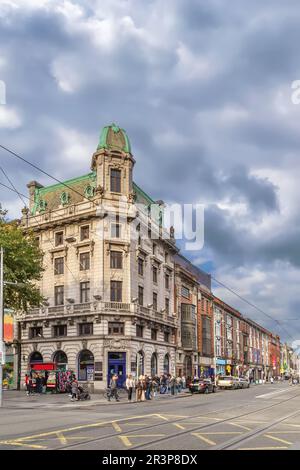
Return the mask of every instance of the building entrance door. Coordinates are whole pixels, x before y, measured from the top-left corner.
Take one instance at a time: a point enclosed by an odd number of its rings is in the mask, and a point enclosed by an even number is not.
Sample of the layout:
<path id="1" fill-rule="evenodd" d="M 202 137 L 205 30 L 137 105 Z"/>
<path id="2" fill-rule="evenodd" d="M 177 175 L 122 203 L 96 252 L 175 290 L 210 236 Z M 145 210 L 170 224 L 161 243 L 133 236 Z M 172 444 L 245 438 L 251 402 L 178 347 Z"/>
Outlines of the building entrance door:
<path id="1" fill-rule="evenodd" d="M 109 352 L 108 355 L 108 375 L 107 377 L 108 387 L 110 382 L 112 375 L 117 374 L 118 376 L 118 382 L 117 380 L 118 387 L 123 387 L 124 383 L 126 380 L 126 354 L 125 352 L 119 353 L 121 352 Z"/>

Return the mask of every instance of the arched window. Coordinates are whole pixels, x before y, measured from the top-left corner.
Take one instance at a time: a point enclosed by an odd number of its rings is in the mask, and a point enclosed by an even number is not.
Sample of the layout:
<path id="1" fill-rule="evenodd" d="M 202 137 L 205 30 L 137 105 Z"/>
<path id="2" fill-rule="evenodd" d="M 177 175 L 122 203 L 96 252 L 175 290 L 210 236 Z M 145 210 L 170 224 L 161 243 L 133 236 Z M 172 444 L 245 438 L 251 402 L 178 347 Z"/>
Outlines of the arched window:
<path id="1" fill-rule="evenodd" d="M 68 360 L 66 353 L 64 351 L 58 350 L 60 351 L 56 351 L 53 357 L 53 362 L 55 362 L 57 366 L 57 369 L 64 370 L 68 369 L 67 368 Z"/>
<path id="2" fill-rule="evenodd" d="M 163 370 L 164 374 L 169 374 L 170 372 L 170 361 L 169 356 L 167 353 L 164 357 L 164 359 Z"/>
<path id="3" fill-rule="evenodd" d="M 79 353 L 78 360 L 78 379 L 84 381 L 93 381 L 94 379 L 94 356 L 91 351 L 87 350 L 83 350 Z"/>
<path id="4" fill-rule="evenodd" d="M 152 377 L 157 375 L 157 354 L 155 353 L 153 353 L 151 359 L 151 375 Z"/>
<path id="5" fill-rule="evenodd" d="M 139 351 L 137 354 L 136 362 L 137 378 L 141 375 L 144 375 L 144 355 L 143 351 Z"/>
<path id="6" fill-rule="evenodd" d="M 37 351 L 35 351 L 30 355 L 29 362 L 30 364 L 35 363 L 39 363 L 43 362 L 43 358 L 42 354 Z"/>

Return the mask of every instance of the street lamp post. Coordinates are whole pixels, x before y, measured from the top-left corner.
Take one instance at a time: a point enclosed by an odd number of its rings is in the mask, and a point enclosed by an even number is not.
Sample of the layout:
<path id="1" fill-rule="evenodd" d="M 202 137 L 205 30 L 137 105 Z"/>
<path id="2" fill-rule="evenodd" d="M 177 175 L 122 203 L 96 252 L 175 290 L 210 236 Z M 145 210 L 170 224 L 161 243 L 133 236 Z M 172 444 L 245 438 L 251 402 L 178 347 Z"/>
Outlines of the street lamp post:
<path id="1" fill-rule="evenodd" d="M 3 384 L 3 373 L 4 353 L 3 330 L 3 284 L 4 286 L 3 277 L 3 249 L 4 248 L 0 247 L 0 407 L 4 406 L 3 405 L 3 390 L 2 392 Z"/>

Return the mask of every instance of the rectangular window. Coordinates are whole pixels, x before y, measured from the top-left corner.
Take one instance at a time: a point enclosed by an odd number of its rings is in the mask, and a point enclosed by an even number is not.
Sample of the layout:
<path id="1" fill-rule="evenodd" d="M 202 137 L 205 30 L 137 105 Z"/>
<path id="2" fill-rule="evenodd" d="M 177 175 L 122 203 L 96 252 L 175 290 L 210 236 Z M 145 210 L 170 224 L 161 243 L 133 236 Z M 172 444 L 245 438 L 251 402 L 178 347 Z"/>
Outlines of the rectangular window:
<path id="1" fill-rule="evenodd" d="M 90 282 L 88 281 L 86 282 L 81 282 L 80 285 L 80 303 L 86 303 L 90 301 Z"/>
<path id="2" fill-rule="evenodd" d="M 93 333 L 93 323 L 83 323 L 79 324 L 79 334 L 80 336 L 87 335 L 92 335 Z"/>
<path id="3" fill-rule="evenodd" d="M 165 343 L 169 343 L 170 338 L 170 334 L 168 332 L 164 332 L 164 341 Z"/>
<path id="4" fill-rule="evenodd" d="M 124 335 L 124 323 L 122 322 L 109 322 L 108 325 L 108 334 L 111 335 Z"/>
<path id="5" fill-rule="evenodd" d="M 116 251 L 111 251 L 110 254 L 110 267 L 113 269 L 122 269 L 122 252 Z"/>
<path id="6" fill-rule="evenodd" d="M 158 275 L 158 271 L 157 267 L 153 266 L 152 270 L 153 274 L 153 282 L 157 284 Z"/>
<path id="7" fill-rule="evenodd" d="M 43 332 L 43 328 L 41 327 L 31 327 L 29 330 L 29 335 L 30 339 L 41 337 L 42 337 Z"/>
<path id="8" fill-rule="evenodd" d="M 136 336 L 142 338 L 143 336 L 143 326 L 139 325 L 136 325 Z"/>
<path id="9" fill-rule="evenodd" d="M 170 278 L 169 274 L 165 274 L 165 288 L 168 289 L 169 289 L 170 285 Z"/>
<path id="10" fill-rule="evenodd" d="M 184 297 L 189 299 L 190 297 L 190 293 L 189 289 L 183 286 L 182 285 L 181 291 L 181 295 Z"/>
<path id="11" fill-rule="evenodd" d="M 165 252 L 165 263 L 168 263 L 169 257 L 168 256 L 168 252 Z"/>
<path id="12" fill-rule="evenodd" d="M 157 339 L 157 330 L 153 329 L 151 329 L 151 340 L 156 341 Z"/>
<path id="13" fill-rule="evenodd" d="M 144 260 L 142 258 L 138 258 L 138 274 L 142 276 L 144 275 Z"/>
<path id="14" fill-rule="evenodd" d="M 63 233 L 62 231 L 60 232 L 56 232 L 55 235 L 55 246 L 58 246 L 63 245 L 64 239 Z"/>
<path id="15" fill-rule="evenodd" d="M 212 348 L 211 327 L 211 321 L 209 317 L 202 316 L 202 342 L 203 346 L 202 347 L 202 351 L 203 355 L 207 356 L 212 354 Z"/>
<path id="16" fill-rule="evenodd" d="M 143 294 L 144 292 L 144 288 L 141 286 L 139 286 L 138 289 L 138 301 L 140 306 L 143 306 L 144 302 Z"/>
<path id="17" fill-rule="evenodd" d="M 58 337 L 67 336 L 67 325 L 54 325 L 53 328 L 53 335 L 54 337 Z"/>
<path id="18" fill-rule="evenodd" d="M 64 274 L 64 259 L 63 257 L 59 257 L 54 259 L 54 274 L 57 275 Z"/>
<path id="19" fill-rule="evenodd" d="M 83 252 L 85 253 L 80 253 L 80 271 L 89 270 L 90 268 L 90 253 L 88 252 Z"/>
<path id="20" fill-rule="evenodd" d="M 165 309 L 167 314 L 169 314 L 169 298 L 165 298 Z"/>
<path id="21" fill-rule="evenodd" d="M 122 302 L 122 282 L 120 281 L 111 281 L 111 301 L 114 302 Z"/>
<path id="22" fill-rule="evenodd" d="M 80 229 L 80 240 L 83 241 L 89 239 L 89 227 L 88 225 L 86 226 L 82 226 Z"/>
<path id="23" fill-rule="evenodd" d="M 64 303 L 64 286 L 55 286 L 54 291 L 55 300 L 55 304 L 56 306 L 65 304 Z"/>
<path id="24" fill-rule="evenodd" d="M 157 293 L 153 293 L 153 310 L 156 311 L 157 311 L 158 305 L 158 297 Z"/>
<path id="25" fill-rule="evenodd" d="M 154 242 L 153 245 L 152 251 L 153 255 L 156 255 L 157 247 L 157 246 Z"/>
<path id="26" fill-rule="evenodd" d="M 112 223 L 111 226 L 111 238 L 121 238 L 121 224 L 117 223 Z"/>
<path id="27" fill-rule="evenodd" d="M 111 192 L 121 193 L 121 170 L 115 169 L 111 169 L 110 174 L 110 184 Z"/>

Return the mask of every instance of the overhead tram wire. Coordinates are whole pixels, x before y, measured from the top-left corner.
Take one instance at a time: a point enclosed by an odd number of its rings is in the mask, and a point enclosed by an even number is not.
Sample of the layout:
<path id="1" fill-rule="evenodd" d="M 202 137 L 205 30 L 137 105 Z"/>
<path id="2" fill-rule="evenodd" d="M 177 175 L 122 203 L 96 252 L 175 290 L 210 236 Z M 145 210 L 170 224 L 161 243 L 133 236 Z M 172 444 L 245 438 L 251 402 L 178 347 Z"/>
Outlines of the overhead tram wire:
<path id="1" fill-rule="evenodd" d="M 57 182 L 86 199 L 86 196 L 57 178 L 52 175 L 26 159 L 15 152 L 4 146 L 0 143 L 0 148 L 24 162 Z M 220 285 L 225 288 L 232 293 L 242 300 L 250 306 L 255 309 L 280 326 L 283 331 L 291 338 L 292 337 L 285 329 L 278 320 L 274 318 L 269 314 L 268 314 L 254 304 L 249 301 L 237 293 L 232 289 L 212 276 L 210 277 Z M 94 204 L 94 201 L 90 201 Z M 18 194 L 18 191 L 15 192 Z M 6 185 L 1 184 L 4 186 Z"/>
<path id="2" fill-rule="evenodd" d="M 10 154 L 14 156 L 39 171 L 45 175 L 49 177 L 58 183 L 61 184 L 70 190 L 76 193 L 85 199 L 87 199 L 86 196 L 59 179 L 29 161 L 23 157 L 22 157 L 15 152 L 0 144 L 0 148 L 1 148 Z"/>
<path id="3" fill-rule="evenodd" d="M 211 278 L 220 285 L 235 295 L 250 306 L 266 316 L 267 317 L 273 322 L 275 322 L 285 333 L 290 339 L 294 339 L 292 337 L 281 324 L 281 321 L 280 321 L 274 318 L 269 314 L 268 314 L 251 302 L 246 299 L 236 292 L 234 290 L 215 278 L 215 277 L 211 275 Z M 16 193 L 20 196 L 22 196 L 27 199 L 30 200 L 30 198 L 20 193 L 15 189 L 13 189 L 4 184 L 4 183 L 0 182 L 0 185 L 11 191 Z M 282 320 L 283 323 L 285 321 L 283 320 Z M 295 320 L 297 319 L 292 319 Z"/>
<path id="4" fill-rule="evenodd" d="M 1 185 L 4 186 L 17 194 L 24 206 L 27 207 L 26 203 L 23 197 L 29 199 L 30 201 L 30 198 L 24 195 L 17 190 L 14 184 L 1 166 L 0 165 L 0 169 L 7 180 L 12 187 L 13 188 L 10 188 L 2 183 L 0 182 Z M 71 274 L 73 278 L 76 282 L 79 282 L 79 278 L 77 278 L 69 267 L 66 261 L 66 259 L 64 264 L 65 264 L 68 270 Z M 56 248 L 54 244 L 50 238 L 46 234 L 46 239 L 49 241 L 53 248 Z M 37 223 L 40 228 L 41 228 L 41 226 L 36 216 L 34 214 L 33 216 Z"/>
<path id="5" fill-rule="evenodd" d="M 215 278 L 215 277 L 211 275 L 211 278 L 217 283 L 235 295 L 250 306 L 258 311 L 277 324 L 285 333 L 290 339 L 294 339 L 282 325 L 280 321 L 276 319 L 269 314 L 267 313 L 259 307 L 254 304 L 236 292 L 231 288 L 227 286 L 223 283 Z"/>

